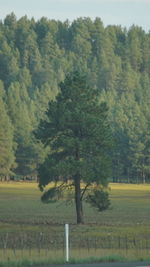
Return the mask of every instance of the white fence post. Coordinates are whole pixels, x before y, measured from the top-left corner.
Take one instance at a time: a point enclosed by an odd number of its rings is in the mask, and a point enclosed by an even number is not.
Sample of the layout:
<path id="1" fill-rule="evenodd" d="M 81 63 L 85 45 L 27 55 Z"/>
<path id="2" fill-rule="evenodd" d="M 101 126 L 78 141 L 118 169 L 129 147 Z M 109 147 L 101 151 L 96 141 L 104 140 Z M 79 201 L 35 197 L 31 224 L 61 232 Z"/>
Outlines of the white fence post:
<path id="1" fill-rule="evenodd" d="M 65 238 L 66 252 L 66 262 L 69 262 L 69 224 L 65 224 Z"/>

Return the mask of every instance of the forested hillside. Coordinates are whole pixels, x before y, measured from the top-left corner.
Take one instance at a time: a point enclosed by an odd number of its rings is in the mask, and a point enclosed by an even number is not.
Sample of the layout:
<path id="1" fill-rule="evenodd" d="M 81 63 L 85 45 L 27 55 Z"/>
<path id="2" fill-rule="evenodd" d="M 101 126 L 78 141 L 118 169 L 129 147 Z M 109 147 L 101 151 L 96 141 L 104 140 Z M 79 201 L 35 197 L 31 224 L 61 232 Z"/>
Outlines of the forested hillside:
<path id="1" fill-rule="evenodd" d="M 25 16 L 18 20 L 13 13 L 0 22 L 0 175 L 1 179 L 27 178 L 34 179 L 37 175 L 37 167 L 44 159 L 46 152 L 40 143 L 36 141 L 33 132 L 37 127 L 40 121 L 45 115 L 49 100 L 54 99 L 59 90 L 59 83 L 64 80 L 67 73 L 76 70 L 86 73 L 89 84 L 91 88 L 97 88 L 101 93 L 101 100 L 105 100 L 109 107 L 109 117 L 115 142 L 111 153 L 112 161 L 112 177 L 113 181 L 143 182 L 150 182 L 150 33 L 146 33 L 142 28 L 133 25 L 129 30 L 125 29 L 120 26 L 110 26 L 104 27 L 100 18 L 96 18 L 93 22 L 90 18 L 80 18 L 70 23 L 68 21 L 62 22 L 48 19 L 43 17 L 38 22 L 33 19 L 29 19 Z"/>

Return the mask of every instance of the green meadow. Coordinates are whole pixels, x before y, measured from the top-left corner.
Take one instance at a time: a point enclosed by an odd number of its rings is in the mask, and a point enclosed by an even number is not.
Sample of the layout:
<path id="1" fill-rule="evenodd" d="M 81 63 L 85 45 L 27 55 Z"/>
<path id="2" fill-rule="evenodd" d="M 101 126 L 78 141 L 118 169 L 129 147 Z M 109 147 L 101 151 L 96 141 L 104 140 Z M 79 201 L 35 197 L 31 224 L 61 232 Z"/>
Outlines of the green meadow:
<path id="1" fill-rule="evenodd" d="M 74 203 L 65 199 L 55 203 L 49 204 L 43 204 L 40 199 L 41 194 L 36 183 L 17 182 L 15 183 L 9 182 L 7 183 L 0 183 L 0 258 L 9 259 L 24 258 L 45 258 L 50 257 L 51 254 L 58 258 L 64 257 L 64 224 L 69 222 L 70 228 L 70 240 L 72 257 L 78 258 L 92 256 L 98 257 L 112 255 L 126 256 L 128 258 L 138 258 L 148 257 L 150 250 L 150 185 L 114 184 L 109 185 L 110 190 L 111 206 L 109 210 L 100 213 L 96 210 L 92 208 L 86 203 L 84 203 L 84 209 L 85 225 L 76 225 L 76 216 Z"/>

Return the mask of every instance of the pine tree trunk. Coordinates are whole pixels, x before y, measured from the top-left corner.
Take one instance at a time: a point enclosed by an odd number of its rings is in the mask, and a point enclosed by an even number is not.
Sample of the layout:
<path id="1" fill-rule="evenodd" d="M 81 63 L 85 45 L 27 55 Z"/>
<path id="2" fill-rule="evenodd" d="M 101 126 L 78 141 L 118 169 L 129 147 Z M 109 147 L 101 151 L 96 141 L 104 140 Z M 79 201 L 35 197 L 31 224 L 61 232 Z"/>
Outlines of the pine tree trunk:
<path id="1" fill-rule="evenodd" d="M 75 200 L 76 208 L 77 220 L 77 224 L 82 224 L 84 223 L 83 218 L 83 213 L 82 204 L 81 195 L 80 180 L 80 175 L 78 174 L 76 174 L 75 178 L 74 176 L 75 188 Z"/>

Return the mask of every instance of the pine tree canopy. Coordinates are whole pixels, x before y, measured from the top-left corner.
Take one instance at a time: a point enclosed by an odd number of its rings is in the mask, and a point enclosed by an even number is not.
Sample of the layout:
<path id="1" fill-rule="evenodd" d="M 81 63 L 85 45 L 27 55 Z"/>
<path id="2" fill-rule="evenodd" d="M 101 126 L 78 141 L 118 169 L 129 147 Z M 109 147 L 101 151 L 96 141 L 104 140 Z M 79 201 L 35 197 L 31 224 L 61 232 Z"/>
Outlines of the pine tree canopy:
<path id="1" fill-rule="evenodd" d="M 103 164 L 99 168 L 102 174 L 101 179 L 105 176 L 102 166 L 109 164 L 106 150 L 109 133 L 106 129 L 108 120 L 116 143 L 109 152 L 112 162 L 112 174 L 109 181 L 120 182 L 144 183 L 150 181 L 150 144 L 149 140 L 150 130 L 150 34 L 138 26 L 133 25 L 128 29 L 115 25 L 105 26 L 99 17 L 94 20 L 85 17 L 76 19 L 70 24 L 68 20 L 64 22 L 42 18 L 36 21 L 25 16 L 19 19 L 12 12 L 0 23 L 0 85 L 3 89 L 3 96 L 0 96 L 1 105 L 0 124 L 0 149 L 1 153 L 0 180 L 11 179 L 37 179 L 37 169 L 42 162 L 47 160 L 47 143 L 51 149 L 51 154 L 58 153 L 60 158 L 63 154 L 66 162 L 68 159 L 67 167 L 63 167 L 65 163 L 59 160 L 59 169 L 64 169 L 64 178 L 67 168 L 71 168 L 69 173 L 74 173 L 72 165 L 82 169 L 82 180 L 88 181 L 92 177 L 98 181 L 95 170 L 92 175 L 92 161 L 99 161 Z M 42 133 L 41 139 L 45 146 L 33 136 L 41 120 L 45 121 L 46 117 L 50 129 Z M 76 69 L 80 74 L 80 84 L 67 73 L 75 73 Z M 75 146 L 79 151 L 79 161 L 74 160 Z M 100 121 L 104 135 L 98 125 Z M 56 126 L 60 133 L 56 133 Z M 102 141 L 100 146 L 98 137 Z M 51 110 L 54 110 L 52 119 Z M 61 176 L 56 173 L 57 179 Z M 6 131 L 8 135 L 7 139 L 5 135 Z M 56 134 L 55 143 L 53 138 Z M 103 140 L 103 135 L 107 138 Z M 96 150 L 100 151 L 100 156 Z M 45 113 L 49 110 L 50 114 Z"/>
<path id="2" fill-rule="evenodd" d="M 67 76 L 64 82 L 60 84 L 60 91 L 55 101 L 50 101 L 47 113 L 47 119 L 41 122 L 37 135 L 45 145 L 50 147 L 50 152 L 44 162 L 39 169 L 39 183 L 41 188 L 53 181 L 58 182 L 73 182 L 75 187 L 75 192 L 80 195 L 80 201 L 82 201 L 80 183 L 82 182 L 86 183 L 86 190 L 91 183 L 106 186 L 110 168 L 109 152 L 112 143 L 110 127 L 107 118 L 108 109 L 106 103 L 100 101 L 98 90 L 92 89 L 88 86 L 86 76 L 81 74 L 78 72 L 74 72 Z M 77 180 L 79 183 L 79 189 L 76 184 Z"/>

